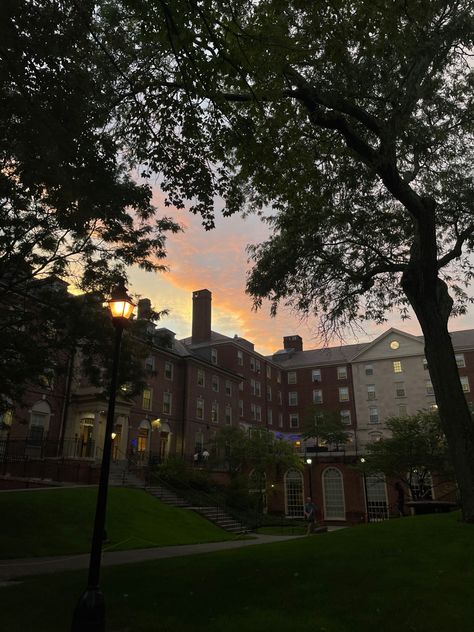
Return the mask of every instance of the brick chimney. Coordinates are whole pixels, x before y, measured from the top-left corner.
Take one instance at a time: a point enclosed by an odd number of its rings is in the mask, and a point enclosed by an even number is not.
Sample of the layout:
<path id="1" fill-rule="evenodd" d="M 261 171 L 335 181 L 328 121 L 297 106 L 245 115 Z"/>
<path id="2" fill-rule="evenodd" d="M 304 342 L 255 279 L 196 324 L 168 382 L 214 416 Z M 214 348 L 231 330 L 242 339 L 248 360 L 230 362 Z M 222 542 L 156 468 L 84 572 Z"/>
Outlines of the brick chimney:
<path id="1" fill-rule="evenodd" d="M 151 301 L 147 297 L 143 299 L 139 299 L 138 303 L 137 314 L 137 318 L 141 320 L 147 320 L 150 318 L 152 310 L 151 307 Z"/>
<path id="2" fill-rule="evenodd" d="M 212 294 L 207 288 L 193 292 L 192 334 L 192 343 L 195 344 L 202 342 L 209 341 L 211 338 L 211 308 Z"/>
<path id="3" fill-rule="evenodd" d="M 302 338 L 298 335 L 294 335 L 290 336 L 285 336 L 283 339 L 284 349 L 292 349 L 295 351 L 303 351 L 303 343 Z"/>

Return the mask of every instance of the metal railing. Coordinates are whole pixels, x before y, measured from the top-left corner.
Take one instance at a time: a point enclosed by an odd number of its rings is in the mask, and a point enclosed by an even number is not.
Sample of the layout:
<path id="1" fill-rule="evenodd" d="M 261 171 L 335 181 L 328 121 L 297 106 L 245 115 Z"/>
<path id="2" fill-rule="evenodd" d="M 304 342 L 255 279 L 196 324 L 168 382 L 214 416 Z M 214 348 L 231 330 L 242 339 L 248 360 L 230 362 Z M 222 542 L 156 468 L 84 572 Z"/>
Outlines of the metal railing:
<path id="1" fill-rule="evenodd" d="M 0 462 L 10 462 L 26 460 L 61 459 L 78 459 L 95 460 L 95 442 L 91 440 L 87 442 L 82 442 L 79 438 L 69 439 L 65 439 L 62 443 L 58 440 L 40 439 L 27 437 L 23 438 L 10 438 L 0 439 Z"/>

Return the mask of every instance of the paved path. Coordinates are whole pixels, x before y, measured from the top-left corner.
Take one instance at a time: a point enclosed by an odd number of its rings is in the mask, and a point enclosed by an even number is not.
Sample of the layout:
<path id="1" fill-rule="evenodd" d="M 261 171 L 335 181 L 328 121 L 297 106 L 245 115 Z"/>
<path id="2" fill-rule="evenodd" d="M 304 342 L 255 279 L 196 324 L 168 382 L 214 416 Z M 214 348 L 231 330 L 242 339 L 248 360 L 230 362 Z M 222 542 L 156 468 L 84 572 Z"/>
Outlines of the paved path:
<path id="1" fill-rule="evenodd" d="M 238 548 L 260 544 L 264 544 L 295 539 L 303 536 L 282 536 L 256 535 L 253 539 L 245 540 L 235 540 L 211 543 L 171 546 L 158 548 L 140 549 L 103 553 L 102 560 L 102 566 L 109 566 L 140 562 L 158 559 L 191 555 Z M 0 583 L 28 576 L 47 574 L 87 568 L 89 563 L 89 553 L 80 555 L 14 559 L 12 560 L 0 560 Z"/>

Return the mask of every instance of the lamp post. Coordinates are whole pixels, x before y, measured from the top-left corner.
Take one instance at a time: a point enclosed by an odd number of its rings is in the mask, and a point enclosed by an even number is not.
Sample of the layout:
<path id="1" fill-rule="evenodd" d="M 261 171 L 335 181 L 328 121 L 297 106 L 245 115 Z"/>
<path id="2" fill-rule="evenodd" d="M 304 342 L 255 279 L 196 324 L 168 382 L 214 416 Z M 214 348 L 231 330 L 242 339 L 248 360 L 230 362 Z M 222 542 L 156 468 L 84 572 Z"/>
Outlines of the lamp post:
<path id="1" fill-rule="evenodd" d="M 365 470 L 363 470 L 363 483 L 364 495 L 366 511 L 366 521 L 368 524 L 369 520 L 369 512 L 368 501 L 367 482 Z M 360 458 L 360 463 L 364 464 L 365 462 L 366 464 L 366 459 L 363 457 Z"/>
<path id="2" fill-rule="evenodd" d="M 309 494 L 312 500 L 313 500 L 312 480 L 312 460 L 311 458 L 307 458 L 306 461 L 309 467 Z"/>
<path id="3" fill-rule="evenodd" d="M 111 299 L 108 303 L 115 329 L 115 338 L 112 370 L 109 399 L 100 476 L 91 549 L 87 587 L 79 600 L 75 610 L 72 625 L 71 632 L 105 632 L 105 607 L 104 598 L 99 586 L 102 545 L 104 531 L 112 442 L 120 349 L 123 330 L 132 314 L 134 305 L 127 293 L 123 278 L 117 286 L 111 293 Z"/>

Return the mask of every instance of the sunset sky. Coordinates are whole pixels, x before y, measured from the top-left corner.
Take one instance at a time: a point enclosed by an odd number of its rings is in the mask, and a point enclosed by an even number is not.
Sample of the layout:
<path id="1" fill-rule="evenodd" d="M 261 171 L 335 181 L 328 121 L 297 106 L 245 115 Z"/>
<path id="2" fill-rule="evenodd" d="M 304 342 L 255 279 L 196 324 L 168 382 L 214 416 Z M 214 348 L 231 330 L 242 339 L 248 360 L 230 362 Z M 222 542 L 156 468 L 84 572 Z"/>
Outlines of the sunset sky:
<path id="1" fill-rule="evenodd" d="M 320 347 L 323 343 L 316 337 L 316 322 L 310 319 L 303 321 L 299 315 L 281 306 L 276 318 L 270 317 L 268 304 L 257 312 L 252 310 L 252 301 L 245 293 L 246 275 L 249 268 L 246 250 L 247 244 L 260 242 L 266 238 L 269 229 L 256 217 L 243 218 L 239 216 L 224 218 L 217 215 L 215 230 L 205 232 L 199 218 L 184 210 L 172 212 L 173 216 L 184 227 L 184 233 L 170 236 L 167 243 L 169 272 L 153 274 L 134 269 L 129 274 L 129 290 L 142 297 L 150 298 L 155 309 L 169 309 L 170 313 L 160 324 L 174 331 L 179 339 L 191 334 L 192 291 L 206 288 L 212 292 L 212 329 L 233 337 L 235 333 L 253 342 L 257 351 L 263 354 L 270 354 L 282 347 L 283 335 L 299 334 L 303 339 L 305 349 Z M 343 343 L 361 342 L 373 339 L 391 326 L 419 335 L 421 331 L 415 319 L 402 322 L 395 314 L 383 328 L 368 322 L 364 331 L 356 337 L 349 331 Z M 474 317 L 470 315 L 452 320 L 451 329 L 456 330 L 474 327 Z M 155 192 L 155 203 L 160 206 L 159 194 Z M 332 344 L 339 345 L 340 340 L 334 340 Z"/>

